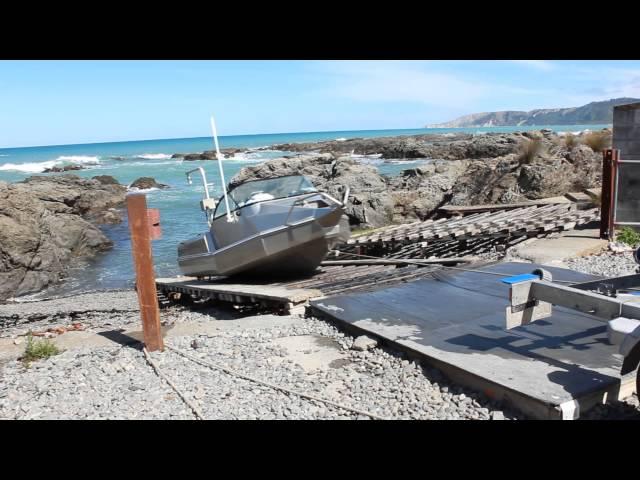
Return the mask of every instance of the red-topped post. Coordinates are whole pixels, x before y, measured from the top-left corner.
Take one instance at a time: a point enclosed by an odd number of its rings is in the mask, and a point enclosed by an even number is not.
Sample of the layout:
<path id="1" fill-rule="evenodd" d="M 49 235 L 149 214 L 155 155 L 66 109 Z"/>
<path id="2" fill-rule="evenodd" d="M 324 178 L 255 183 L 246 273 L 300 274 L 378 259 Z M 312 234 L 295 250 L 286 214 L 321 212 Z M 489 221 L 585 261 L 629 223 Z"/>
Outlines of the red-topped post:
<path id="1" fill-rule="evenodd" d="M 159 306 L 157 296 L 151 244 L 152 234 L 150 225 L 159 225 L 159 217 L 156 212 L 149 214 L 146 204 L 146 198 L 144 194 L 132 194 L 127 196 L 128 221 L 131 235 L 131 248 L 136 274 L 136 288 L 140 307 L 143 330 L 143 341 L 148 351 L 164 350 L 164 346 L 160 322 Z M 153 232 L 155 238 L 158 232 Z"/>

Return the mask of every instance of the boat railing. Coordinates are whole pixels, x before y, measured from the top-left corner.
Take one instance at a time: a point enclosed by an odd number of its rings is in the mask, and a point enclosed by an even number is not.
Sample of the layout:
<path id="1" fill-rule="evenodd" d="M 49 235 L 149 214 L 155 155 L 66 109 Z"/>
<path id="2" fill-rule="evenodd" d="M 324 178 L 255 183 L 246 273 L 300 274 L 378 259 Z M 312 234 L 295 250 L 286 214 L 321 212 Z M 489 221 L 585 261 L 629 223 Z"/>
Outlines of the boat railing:
<path id="1" fill-rule="evenodd" d="M 322 192 L 315 192 L 310 194 L 309 194 L 302 197 L 293 202 L 290 207 L 286 218 L 284 224 L 288 226 L 289 226 L 293 225 L 289 223 L 289 219 L 291 214 L 293 211 L 294 207 L 298 206 L 302 204 L 303 204 L 306 199 L 311 198 L 315 196 L 322 195 Z M 299 224 L 300 221 L 295 222 Z"/>

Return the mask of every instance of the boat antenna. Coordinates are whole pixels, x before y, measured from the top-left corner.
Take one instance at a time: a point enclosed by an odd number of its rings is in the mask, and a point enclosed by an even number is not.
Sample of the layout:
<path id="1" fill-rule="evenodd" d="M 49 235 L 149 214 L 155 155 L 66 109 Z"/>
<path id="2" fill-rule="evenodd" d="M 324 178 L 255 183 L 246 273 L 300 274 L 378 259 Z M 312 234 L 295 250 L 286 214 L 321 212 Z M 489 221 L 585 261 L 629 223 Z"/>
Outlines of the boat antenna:
<path id="1" fill-rule="evenodd" d="M 223 166 L 222 165 L 223 157 L 220 152 L 219 146 L 216 126 L 215 121 L 213 115 L 211 117 L 211 124 L 215 146 L 216 152 L 216 156 L 220 171 L 221 180 L 226 210 L 227 221 L 231 222 L 235 219 L 231 214 L 229 206 L 227 188 L 226 182 L 224 176 Z"/>

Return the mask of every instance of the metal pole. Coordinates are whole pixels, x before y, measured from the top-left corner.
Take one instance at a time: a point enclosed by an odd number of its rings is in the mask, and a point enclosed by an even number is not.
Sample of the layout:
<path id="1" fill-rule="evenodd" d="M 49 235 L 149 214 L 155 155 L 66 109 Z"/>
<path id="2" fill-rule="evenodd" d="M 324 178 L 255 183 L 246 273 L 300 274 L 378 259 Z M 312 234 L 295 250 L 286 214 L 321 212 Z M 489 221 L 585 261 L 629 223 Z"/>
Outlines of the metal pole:
<path id="1" fill-rule="evenodd" d="M 132 194 L 127 196 L 128 219 L 131 238 L 131 248 L 136 274 L 136 287 L 141 313 L 143 332 L 143 341 L 148 351 L 165 350 L 162 336 L 153 262 L 146 202 L 145 194 Z"/>
<path id="2" fill-rule="evenodd" d="M 611 170 L 611 197 L 609 221 L 609 237 L 612 241 L 616 233 L 615 232 L 618 196 L 618 172 L 620 156 L 620 150 L 616 149 L 612 149 Z"/>
<path id="3" fill-rule="evenodd" d="M 600 238 L 612 240 L 613 236 L 613 209 L 615 181 L 614 170 L 614 157 L 617 158 L 617 150 L 609 149 L 603 151 L 602 184 L 600 212 L 601 210 L 600 231 Z"/>
<path id="4" fill-rule="evenodd" d="M 229 206 L 227 188 L 226 182 L 224 177 L 223 164 L 222 166 L 223 158 L 219 148 L 217 132 L 215 121 L 213 116 L 211 116 L 211 123 L 212 131 L 214 139 L 214 143 L 216 151 L 216 156 L 219 167 L 224 198 L 227 215 L 227 221 L 229 222 L 233 221 L 234 217 L 231 214 Z"/>

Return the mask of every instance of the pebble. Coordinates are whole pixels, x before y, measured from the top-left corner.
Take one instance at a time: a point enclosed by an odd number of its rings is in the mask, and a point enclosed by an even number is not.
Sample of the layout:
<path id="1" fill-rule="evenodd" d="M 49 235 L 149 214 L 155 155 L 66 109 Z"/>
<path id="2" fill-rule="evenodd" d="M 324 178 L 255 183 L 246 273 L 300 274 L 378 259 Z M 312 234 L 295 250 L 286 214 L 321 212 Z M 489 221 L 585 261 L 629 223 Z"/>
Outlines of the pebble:
<path id="1" fill-rule="evenodd" d="M 632 252 L 618 253 L 608 251 L 598 255 L 593 255 L 589 256 L 572 258 L 564 262 L 568 268 L 581 272 L 607 277 L 627 275 L 635 273 L 638 266 L 634 260 Z"/>
<path id="2" fill-rule="evenodd" d="M 353 343 L 351 349 L 359 351 L 364 351 L 368 350 L 377 346 L 378 341 L 365 335 L 357 337 Z"/>

